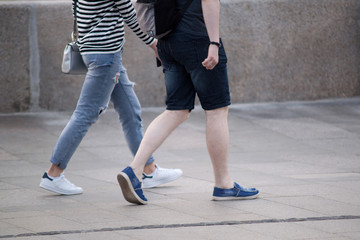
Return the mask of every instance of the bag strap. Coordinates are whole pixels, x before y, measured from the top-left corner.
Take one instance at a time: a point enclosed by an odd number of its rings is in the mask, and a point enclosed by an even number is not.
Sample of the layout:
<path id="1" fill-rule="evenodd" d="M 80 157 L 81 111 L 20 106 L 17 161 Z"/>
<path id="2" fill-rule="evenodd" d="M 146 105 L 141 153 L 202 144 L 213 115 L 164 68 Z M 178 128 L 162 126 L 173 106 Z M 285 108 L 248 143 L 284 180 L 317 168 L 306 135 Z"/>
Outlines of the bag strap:
<path id="1" fill-rule="evenodd" d="M 74 18 L 73 25 L 72 40 L 73 42 L 77 42 L 78 40 L 78 36 L 77 19 L 77 2 L 78 2 L 77 0 L 73 0 L 74 4 L 73 11 L 74 9 Z"/>
<path id="2" fill-rule="evenodd" d="M 194 0 L 188 0 L 184 6 L 179 12 L 181 15 L 181 16 L 184 15 L 184 14 L 187 9 L 191 4 L 193 1 Z"/>
<path id="3" fill-rule="evenodd" d="M 180 9 L 177 13 L 176 19 L 173 24 L 172 28 L 176 28 L 175 27 L 180 21 L 187 9 L 191 4 L 194 1 L 192 0 L 188 0 L 185 4 L 182 9 Z"/>

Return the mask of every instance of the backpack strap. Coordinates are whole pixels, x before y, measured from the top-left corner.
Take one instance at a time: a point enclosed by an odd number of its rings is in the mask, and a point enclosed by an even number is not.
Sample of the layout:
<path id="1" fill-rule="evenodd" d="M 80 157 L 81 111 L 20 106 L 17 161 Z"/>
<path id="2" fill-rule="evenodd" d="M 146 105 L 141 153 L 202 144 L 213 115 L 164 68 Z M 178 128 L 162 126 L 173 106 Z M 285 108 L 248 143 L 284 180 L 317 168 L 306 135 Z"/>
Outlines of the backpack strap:
<path id="1" fill-rule="evenodd" d="M 194 0 L 188 0 L 184 6 L 179 12 L 181 14 L 181 18 L 182 16 L 193 1 Z"/>
<path id="2" fill-rule="evenodd" d="M 176 28 L 175 27 L 180 21 L 182 17 L 186 11 L 189 6 L 190 6 L 193 1 L 194 0 L 187 0 L 187 1 L 183 7 L 183 8 L 179 10 L 177 14 L 176 19 L 173 24 L 172 28 Z"/>

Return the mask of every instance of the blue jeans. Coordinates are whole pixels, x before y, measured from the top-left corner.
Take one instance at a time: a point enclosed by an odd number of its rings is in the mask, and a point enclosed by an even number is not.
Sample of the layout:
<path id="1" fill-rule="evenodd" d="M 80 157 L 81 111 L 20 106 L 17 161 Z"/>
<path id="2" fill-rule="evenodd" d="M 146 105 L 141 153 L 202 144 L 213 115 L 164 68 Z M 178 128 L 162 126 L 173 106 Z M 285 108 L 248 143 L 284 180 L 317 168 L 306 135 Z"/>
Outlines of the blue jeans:
<path id="1" fill-rule="evenodd" d="M 69 161 L 91 125 L 97 121 L 101 113 L 105 111 L 110 100 L 113 102 L 115 111 L 118 113 L 122 128 L 129 147 L 133 155 L 135 155 L 143 137 L 143 129 L 141 115 L 141 107 L 138 99 L 133 89 L 134 84 L 129 80 L 126 70 L 122 64 L 122 51 L 111 54 L 91 54 L 83 55 L 84 61 L 88 68 L 88 70 L 76 108 L 58 140 L 50 160 L 53 164 L 58 166 L 62 169 L 66 168 Z M 151 156 L 147 163 L 148 164 L 155 160 Z"/>

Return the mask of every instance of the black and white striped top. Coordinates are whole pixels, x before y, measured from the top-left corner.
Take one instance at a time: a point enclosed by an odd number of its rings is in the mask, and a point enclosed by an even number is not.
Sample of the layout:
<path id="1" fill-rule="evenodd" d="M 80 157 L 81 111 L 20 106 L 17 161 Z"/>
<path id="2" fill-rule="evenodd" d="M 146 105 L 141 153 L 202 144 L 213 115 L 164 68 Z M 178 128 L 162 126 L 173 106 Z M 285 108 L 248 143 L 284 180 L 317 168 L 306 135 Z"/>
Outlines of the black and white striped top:
<path id="1" fill-rule="evenodd" d="M 156 40 L 142 32 L 137 21 L 135 10 L 130 0 L 78 0 L 77 7 L 77 21 L 79 36 L 78 43 L 79 41 L 80 50 L 82 54 L 97 53 L 114 53 L 121 50 L 125 42 L 124 31 L 124 21 L 137 36 L 148 45 L 150 45 Z M 74 8 L 74 0 L 71 2 Z"/>

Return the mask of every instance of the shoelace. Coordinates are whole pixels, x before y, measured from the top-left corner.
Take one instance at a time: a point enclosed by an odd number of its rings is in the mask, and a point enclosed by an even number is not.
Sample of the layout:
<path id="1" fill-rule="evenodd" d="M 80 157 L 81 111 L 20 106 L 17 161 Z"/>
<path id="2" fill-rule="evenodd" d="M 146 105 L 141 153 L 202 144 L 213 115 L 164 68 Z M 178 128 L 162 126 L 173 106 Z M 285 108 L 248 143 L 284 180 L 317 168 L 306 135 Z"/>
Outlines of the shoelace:
<path id="1" fill-rule="evenodd" d="M 71 183 L 68 179 L 66 179 L 64 175 L 61 175 L 61 180 L 67 183 L 68 184 L 73 187 L 77 187 L 75 185 Z"/>

